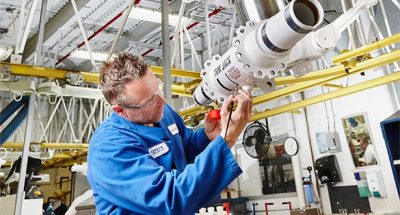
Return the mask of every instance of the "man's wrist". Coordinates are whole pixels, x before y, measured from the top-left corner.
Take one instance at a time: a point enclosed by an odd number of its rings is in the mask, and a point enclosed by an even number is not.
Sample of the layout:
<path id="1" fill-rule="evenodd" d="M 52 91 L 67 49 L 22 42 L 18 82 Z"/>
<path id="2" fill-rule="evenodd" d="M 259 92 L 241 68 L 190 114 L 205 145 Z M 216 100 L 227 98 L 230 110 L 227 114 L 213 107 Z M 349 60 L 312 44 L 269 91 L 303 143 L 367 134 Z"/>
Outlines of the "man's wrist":
<path id="1" fill-rule="evenodd" d="M 220 134 L 227 144 L 229 148 L 232 148 L 235 142 L 236 141 L 232 141 L 232 139 L 228 136 L 230 135 L 226 135 L 226 130 L 222 129 L 224 130 L 221 130 Z"/>

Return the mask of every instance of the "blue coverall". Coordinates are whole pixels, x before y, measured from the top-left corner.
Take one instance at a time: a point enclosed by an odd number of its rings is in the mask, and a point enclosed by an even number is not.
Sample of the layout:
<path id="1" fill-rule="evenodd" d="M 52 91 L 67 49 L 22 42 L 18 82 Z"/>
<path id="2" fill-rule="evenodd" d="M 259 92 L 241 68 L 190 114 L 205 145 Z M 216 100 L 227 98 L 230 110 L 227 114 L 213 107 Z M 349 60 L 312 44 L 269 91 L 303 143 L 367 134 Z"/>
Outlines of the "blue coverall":
<path id="1" fill-rule="evenodd" d="M 165 104 L 164 115 L 158 127 L 151 127 L 133 123 L 114 113 L 98 127 L 90 141 L 88 156 L 88 172 L 87 176 L 94 193 L 97 214 L 178 214 L 193 214 L 211 199 L 218 194 L 242 172 L 223 138 L 219 136 L 210 143 L 203 128 L 195 132 L 185 126 L 183 121 L 177 113 L 169 106 Z"/>

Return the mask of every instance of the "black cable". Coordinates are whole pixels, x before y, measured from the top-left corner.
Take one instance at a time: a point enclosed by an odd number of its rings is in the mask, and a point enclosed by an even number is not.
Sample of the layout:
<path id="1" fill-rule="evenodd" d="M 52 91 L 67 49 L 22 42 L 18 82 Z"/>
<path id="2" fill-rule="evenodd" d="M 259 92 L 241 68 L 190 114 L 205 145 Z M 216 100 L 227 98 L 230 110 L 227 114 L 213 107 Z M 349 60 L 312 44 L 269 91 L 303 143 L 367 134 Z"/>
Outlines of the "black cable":
<path id="1" fill-rule="evenodd" d="M 234 103 L 235 102 L 231 101 L 230 108 L 229 117 L 228 115 L 228 120 L 225 132 L 224 138 L 226 141 L 226 137 L 227 135 L 230 122 L 232 113 L 233 111 Z M 238 86 L 237 84 L 233 95 L 235 97 L 237 94 Z"/>
<path id="2" fill-rule="evenodd" d="M 224 139 L 226 140 L 226 137 L 227 135 L 230 122 L 232 113 L 233 111 L 234 102 L 232 101 L 230 105 L 230 110 L 228 118 L 228 120 L 226 128 L 225 135 Z"/>

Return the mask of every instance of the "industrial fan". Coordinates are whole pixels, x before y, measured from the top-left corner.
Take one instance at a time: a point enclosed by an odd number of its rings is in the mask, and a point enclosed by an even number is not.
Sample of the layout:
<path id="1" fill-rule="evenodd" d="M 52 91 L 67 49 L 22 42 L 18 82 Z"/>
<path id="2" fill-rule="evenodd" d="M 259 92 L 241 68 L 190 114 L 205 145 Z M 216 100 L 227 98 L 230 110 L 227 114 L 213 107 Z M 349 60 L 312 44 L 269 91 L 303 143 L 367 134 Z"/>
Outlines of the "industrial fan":
<path id="1" fill-rule="evenodd" d="M 251 157 L 254 158 L 261 159 L 265 157 L 266 156 L 269 149 L 270 144 L 272 140 L 268 127 L 269 126 L 263 124 L 258 121 L 255 121 L 255 122 L 249 125 L 245 130 L 243 136 L 243 145 L 247 154 Z M 267 119 L 266 122 L 268 122 Z"/>

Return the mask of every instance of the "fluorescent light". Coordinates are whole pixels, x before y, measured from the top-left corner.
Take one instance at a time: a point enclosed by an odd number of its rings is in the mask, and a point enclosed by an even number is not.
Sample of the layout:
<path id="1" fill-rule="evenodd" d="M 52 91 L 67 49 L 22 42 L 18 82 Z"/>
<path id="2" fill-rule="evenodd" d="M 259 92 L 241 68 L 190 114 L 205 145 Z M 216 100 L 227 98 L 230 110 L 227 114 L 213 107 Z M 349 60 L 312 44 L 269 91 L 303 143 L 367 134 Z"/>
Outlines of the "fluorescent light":
<path id="1" fill-rule="evenodd" d="M 13 50 L 14 49 L 10 46 L 2 45 L 0 45 L 0 62 L 6 60 L 11 54 Z"/>
<path id="2" fill-rule="evenodd" d="M 141 20 L 151 22 L 157 23 L 161 23 L 162 19 L 162 15 L 161 12 L 153 10 L 141 8 L 139 7 L 133 7 L 129 15 L 129 18 Z M 170 14 L 168 15 L 169 19 L 169 25 L 171 25 L 175 26 L 178 24 L 179 16 Z M 192 21 L 190 19 L 186 17 L 182 17 L 182 19 L 181 23 L 184 24 L 188 24 Z"/>
<path id="3" fill-rule="evenodd" d="M 75 50 L 71 55 L 71 57 L 76 58 L 85 59 L 89 60 L 90 58 L 89 52 L 85 50 Z M 107 59 L 108 55 L 108 53 L 100 52 L 92 52 L 93 57 L 95 61 L 105 61 Z M 113 54 L 112 58 L 116 58 L 114 57 L 117 55 Z"/>

